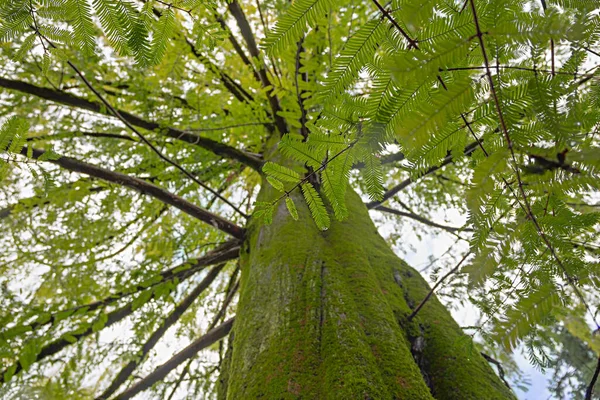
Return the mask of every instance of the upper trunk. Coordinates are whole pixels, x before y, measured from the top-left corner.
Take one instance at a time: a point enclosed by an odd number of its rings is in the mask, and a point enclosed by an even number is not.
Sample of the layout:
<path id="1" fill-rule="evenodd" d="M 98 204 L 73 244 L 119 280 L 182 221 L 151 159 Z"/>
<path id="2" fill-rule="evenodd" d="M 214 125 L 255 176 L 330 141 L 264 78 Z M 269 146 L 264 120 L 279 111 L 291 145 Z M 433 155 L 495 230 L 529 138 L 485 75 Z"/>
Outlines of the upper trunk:
<path id="1" fill-rule="evenodd" d="M 505 399 L 514 397 L 473 346 L 470 338 L 464 334 L 443 305 L 433 296 L 411 323 L 406 318 L 429 291 L 429 286 L 417 272 L 397 257 L 378 233 L 358 195 L 349 190 L 347 201 L 350 217 L 342 222 L 332 222 L 330 229 L 324 232 L 318 231 L 299 192 L 292 193 L 301 219 L 294 222 L 281 201 L 270 226 L 251 223 L 242 253 L 242 283 L 232 343 L 220 380 L 220 398 L 233 399 L 266 398 L 270 399 L 293 398 L 315 399 L 330 398 L 357 399 Z M 278 195 L 268 185 L 264 185 L 258 200 L 272 200 Z"/>

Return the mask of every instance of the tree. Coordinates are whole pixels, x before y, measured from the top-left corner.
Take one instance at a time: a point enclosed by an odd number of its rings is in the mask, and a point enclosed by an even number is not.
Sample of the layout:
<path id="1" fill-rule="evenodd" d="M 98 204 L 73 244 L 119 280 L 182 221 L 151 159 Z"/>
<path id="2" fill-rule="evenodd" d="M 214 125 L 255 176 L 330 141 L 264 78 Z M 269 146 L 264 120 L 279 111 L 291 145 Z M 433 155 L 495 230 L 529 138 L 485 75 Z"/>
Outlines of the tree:
<path id="1" fill-rule="evenodd" d="M 546 348 L 559 336 L 543 334 L 552 328 L 568 332 L 598 357 L 598 232 L 598 138 L 600 93 L 597 76 L 600 18 L 594 1 L 392 1 L 318 0 L 237 2 L 206 1 L 2 0 L 0 6 L 2 128 L 0 134 L 2 194 L 2 309 L 0 323 L 1 394 L 6 397 L 128 399 L 151 388 L 156 398 L 191 397 L 247 398 L 514 399 L 498 360 L 520 345 L 538 366 L 550 364 Z M 468 251 L 449 250 L 460 262 L 434 273 L 439 281 L 431 288 L 417 271 L 398 258 L 390 246 L 403 238 L 382 239 L 368 211 L 388 213 L 396 224 L 405 217 L 468 241 Z M 449 296 L 477 305 L 482 318 L 476 327 L 460 327 L 436 295 L 443 287 Z M 466 226 L 457 228 L 435 220 L 434 213 L 450 203 L 469 214 Z M 157 347 L 176 346 L 171 359 L 160 359 Z M 598 372 L 589 381 L 583 398 L 591 398 Z"/>

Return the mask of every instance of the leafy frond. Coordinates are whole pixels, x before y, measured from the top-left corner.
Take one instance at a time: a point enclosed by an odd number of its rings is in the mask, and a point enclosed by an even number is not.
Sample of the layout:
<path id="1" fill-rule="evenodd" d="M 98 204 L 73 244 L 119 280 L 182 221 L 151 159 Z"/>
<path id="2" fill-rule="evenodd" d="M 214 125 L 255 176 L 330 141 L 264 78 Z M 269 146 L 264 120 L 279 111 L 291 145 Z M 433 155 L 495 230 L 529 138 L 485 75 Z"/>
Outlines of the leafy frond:
<path id="1" fill-rule="evenodd" d="M 327 230 L 330 225 L 330 219 L 326 208 L 321 197 L 315 189 L 310 183 L 305 183 L 301 185 L 301 189 L 303 194 L 312 216 L 315 222 L 319 229 L 323 230 Z"/>

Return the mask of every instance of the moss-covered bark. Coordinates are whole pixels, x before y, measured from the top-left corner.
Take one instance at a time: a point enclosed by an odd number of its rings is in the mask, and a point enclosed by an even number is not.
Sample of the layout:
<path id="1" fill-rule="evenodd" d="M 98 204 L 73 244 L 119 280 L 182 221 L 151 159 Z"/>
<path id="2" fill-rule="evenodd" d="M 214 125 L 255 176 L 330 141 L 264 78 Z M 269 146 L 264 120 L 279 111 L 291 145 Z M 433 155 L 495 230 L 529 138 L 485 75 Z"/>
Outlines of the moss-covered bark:
<path id="1" fill-rule="evenodd" d="M 432 298 L 410 324 L 406 318 L 430 288 L 418 273 L 398 258 L 379 235 L 359 197 L 353 192 L 349 192 L 347 201 L 351 216 L 344 222 L 333 222 L 329 231 L 321 232 L 315 226 L 303 201 L 296 196 L 300 220 L 294 222 L 282 203 L 276 211 L 271 225 L 250 224 L 242 256 L 242 284 L 232 346 L 223 376 L 219 397 L 226 399 L 433 399 L 511 399 L 512 395 L 478 353 L 471 350 L 470 342 L 437 299 Z M 260 200 L 267 200 L 276 195 L 266 184 L 260 195 Z"/>

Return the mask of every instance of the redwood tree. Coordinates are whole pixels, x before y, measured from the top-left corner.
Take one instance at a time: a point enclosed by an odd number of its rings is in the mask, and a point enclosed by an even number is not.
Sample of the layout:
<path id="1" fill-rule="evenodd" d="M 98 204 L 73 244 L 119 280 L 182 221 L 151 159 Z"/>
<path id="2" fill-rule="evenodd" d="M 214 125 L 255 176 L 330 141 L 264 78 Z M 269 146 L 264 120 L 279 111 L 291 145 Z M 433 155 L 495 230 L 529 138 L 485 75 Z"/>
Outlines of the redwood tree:
<path id="1" fill-rule="evenodd" d="M 509 354 L 516 348 L 527 350 L 532 364 L 549 366 L 561 333 L 598 356 L 600 348 L 597 319 L 600 286 L 598 214 L 600 98 L 597 70 L 600 60 L 600 14 L 593 1 L 404 1 L 260 0 L 247 2 L 212 0 L 0 0 L 0 149 L 1 153 L 0 262 L 0 395 L 4 398 L 86 399 L 173 398 L 515 399 L 504 373 L 516 374 Z M 458 240 L 425 278 L 394 253 L 413 240 L 401 229 L 407 220 L 419 225 L 412 234 L 454 235 Z M 459 327 L 445 306 L 460 303 L 479 315 L 475 326 Z M 588 382 L 574 384 L 580 398 L 592 399 L 600 364 Z M 450 207 L 468 215 L 462 228 L 438 219 Z"/>

